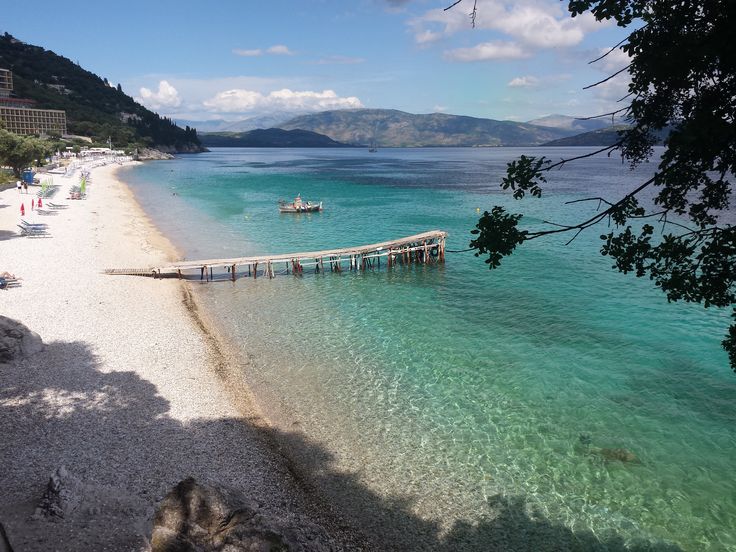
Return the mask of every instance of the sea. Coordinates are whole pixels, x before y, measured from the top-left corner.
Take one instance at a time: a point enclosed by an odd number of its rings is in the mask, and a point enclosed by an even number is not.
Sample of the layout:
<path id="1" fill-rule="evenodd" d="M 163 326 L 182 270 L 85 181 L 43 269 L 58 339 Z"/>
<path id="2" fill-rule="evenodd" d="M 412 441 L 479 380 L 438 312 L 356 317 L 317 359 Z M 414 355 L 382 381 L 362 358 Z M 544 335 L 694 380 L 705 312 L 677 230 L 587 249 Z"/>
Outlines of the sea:
<path id="1" fill-rule="evenodd" d="M 590 197 L 616 199 L 653 174 L 657 160 L 632 168 L 616 156 L 597 155 L 568 163 L 548 174 L 542 198 L 514 199 L 499 187 L 508 162 L 526 153 L 558 160 L 591 152 L 584 148 L 481 148 L 363 149 L 222 149 L 129 167 L 120 172 L 150 217 L 188 259 L 309 251 L 374 243 L 434 229 L 449 232 L 445 264 L 409 265 L 355 272 L 290 274 L 207 283 L 189 282 L 198 300 L 237 355 L 238 369 L 280 437 L 282 454 L 347 524 L 379 536 L 387 550 L 736 550 L 736 377 L 721 346 L 731 318 L 726 310 L 668 301 L 651 280 L 612 270 L 612 259 L 601 255 L 601 235 L 610 231 L 608 220 L 578 235 L 551 236 L 523 244 L 494 271 L 467 247 L 480 214 L 497 204 L 522 215 L 525 229 L 579 222 L 596 213 L 599 202 L 569 202 Z M 276 202 L 297 196 L 325 204 L 323 213 L 279 214 Z"/>

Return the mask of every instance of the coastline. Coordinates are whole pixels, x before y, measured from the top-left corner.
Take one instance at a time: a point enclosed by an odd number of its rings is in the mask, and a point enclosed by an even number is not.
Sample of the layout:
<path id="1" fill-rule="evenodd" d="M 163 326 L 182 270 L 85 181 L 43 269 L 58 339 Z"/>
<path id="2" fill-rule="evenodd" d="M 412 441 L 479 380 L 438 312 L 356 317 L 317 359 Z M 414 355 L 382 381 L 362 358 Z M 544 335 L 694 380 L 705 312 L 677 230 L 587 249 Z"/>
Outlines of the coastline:
<path id="1" fill-rule="evenodd" d="M 360 547 L 359 541 L 318 498 L 308 495 L 284 456 L 278 453 L 278 434 L 263 417 L 250 390 L 238 376 L 230 356 L 185 283 L 174 280 L 105 276 L 101 270 L 115 265 L 148 266 L 178 255 L 174 246 L 150 221 L 128 186 L 116 176 L 117 165 L 94 169 L 88 200 L 64 201 L 64 192 L 76 179 L 55 178 L 63 190 L 51 201 L 70 205 L 47 216 L 27 212 L 27 219 L 47 224 L 50 237 L 13 237 L 19 202 L 33 198 L 11 189 L 0 193 L 0 248 L 0 271 L 8 270 L 23 278 L 19 287 L 1 291 L 2 315 L 21 322 L 44 339 L 44 351 L 8 364 L 0 364 L 0 427 L 5 443 L 0 452 L 0 485 L 5 491 L 0 499 L 0 518 L 17 550 L 46 550 L 51 544 L 64 549 L 102 548 L 126 550 L 147 548 L 155 505 L 172 486 L 185 477 L 234 488 L 260 503 L 264 512 L 275 512 L 297 523 L 320 524 L 322 536 L 338 549 Z M 61 465 L 84 483 L 82 504 L 64 524 L 32 518 L 50 474 Z"/>

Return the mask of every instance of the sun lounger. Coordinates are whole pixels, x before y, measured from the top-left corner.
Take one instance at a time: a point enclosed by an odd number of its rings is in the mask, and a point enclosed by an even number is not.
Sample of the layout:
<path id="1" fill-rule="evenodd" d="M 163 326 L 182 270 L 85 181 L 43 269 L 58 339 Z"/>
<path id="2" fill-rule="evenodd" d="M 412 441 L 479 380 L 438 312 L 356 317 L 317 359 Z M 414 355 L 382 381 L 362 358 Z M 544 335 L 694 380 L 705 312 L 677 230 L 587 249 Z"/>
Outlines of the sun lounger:
<path id="1" fill-rule="evenodd" d="M 24 226 L 29 227 L 42 227 L 44 228 L 48 226 L 46 223 L 31 223 L 24 219 L 21 219 L 20 223 Z"/>
<path id="2" fill-rule="evenodd" d="M 67 204 L 57 204 L 49 201 L 47 204 L 50 207 L 54 209 L 62 209 L 67 208 L 70 206 Z"/>
<path id="3" fill-rule="evenodd" d="M 41 236 L 48 235 L 46 227 L 31 227 L 18 224 L 17 226 L 20 230 L 20 234 L 23 236 Z"/>

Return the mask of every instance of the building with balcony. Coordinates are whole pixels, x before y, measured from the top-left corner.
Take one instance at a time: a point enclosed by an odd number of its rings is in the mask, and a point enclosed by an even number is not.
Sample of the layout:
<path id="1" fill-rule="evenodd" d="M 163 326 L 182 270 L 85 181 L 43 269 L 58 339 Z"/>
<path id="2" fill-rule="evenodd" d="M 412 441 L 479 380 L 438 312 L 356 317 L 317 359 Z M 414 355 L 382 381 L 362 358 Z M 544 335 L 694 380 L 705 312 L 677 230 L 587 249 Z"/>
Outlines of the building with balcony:
<path id="1" fill-rule="evenodd" d="M 6 130 L 17 134 L 30 135 L 48 134 L 55 135 L 63 135 L 67 133 L 66 113 L 62 110 L 38 109 L 34 100 L 12 97 L 13 85 L 12 71 L 0 68 L 0 122 Z"/>

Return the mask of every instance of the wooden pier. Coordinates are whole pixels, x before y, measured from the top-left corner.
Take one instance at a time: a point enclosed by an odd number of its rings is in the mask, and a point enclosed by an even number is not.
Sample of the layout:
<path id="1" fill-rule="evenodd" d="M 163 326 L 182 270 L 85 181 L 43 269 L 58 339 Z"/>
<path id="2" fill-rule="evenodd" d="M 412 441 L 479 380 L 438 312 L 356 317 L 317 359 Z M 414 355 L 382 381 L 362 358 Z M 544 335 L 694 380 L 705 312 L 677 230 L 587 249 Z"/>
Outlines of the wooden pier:
<path id="1" fill-rule="evenodd" d="M 118 268 L 105 269 L 104 274 L 150 276 L 157 278 L 174 277 L 190 279 L 198 275 L 200 280 L 206 281 L 228 279 L 235 281 L 238 277 L 267 277 L 272 278 L 279 273 L 302 275 L 305 268 L 311 268 L 315 273 L 351 271 L 373 269 L 381 266 L 381 259 L 385 258 L 387 268 L 398 265 L 439 263 L 444 262 L 447 232 L 435 230 L 395 240 L 361 246 L 317 251 L 223 259 L 213 259 L 189 261 L 181 261 L 157 267 L 132 269 Z"/>

